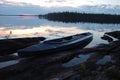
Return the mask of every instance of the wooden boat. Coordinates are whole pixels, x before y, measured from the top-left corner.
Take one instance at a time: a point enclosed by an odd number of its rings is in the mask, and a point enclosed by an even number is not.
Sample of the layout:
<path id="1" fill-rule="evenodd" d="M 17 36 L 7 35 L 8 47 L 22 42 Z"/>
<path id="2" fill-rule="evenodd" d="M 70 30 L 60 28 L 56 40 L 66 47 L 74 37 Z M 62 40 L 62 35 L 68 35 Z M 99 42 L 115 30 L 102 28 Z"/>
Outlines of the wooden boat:
<path id="1" fill-rule="evenodd" d="M 61 38 L 51 40 L 47 40 L 41 43 L 36 44 L 23 49 L 18 50 L 18 55 L 21 57 L 27 57 L 36 55 L 45 54 L 50 53 L 48 54 L 55 52 L 57 52 L 69 49 L 74 48 L 78 46 L 82 48 L 84 47 L 89 43 L 90 43 L 93 37 L 92 33 L 88 32 L 80 34 L 78 34 L 74 35 Z"/>

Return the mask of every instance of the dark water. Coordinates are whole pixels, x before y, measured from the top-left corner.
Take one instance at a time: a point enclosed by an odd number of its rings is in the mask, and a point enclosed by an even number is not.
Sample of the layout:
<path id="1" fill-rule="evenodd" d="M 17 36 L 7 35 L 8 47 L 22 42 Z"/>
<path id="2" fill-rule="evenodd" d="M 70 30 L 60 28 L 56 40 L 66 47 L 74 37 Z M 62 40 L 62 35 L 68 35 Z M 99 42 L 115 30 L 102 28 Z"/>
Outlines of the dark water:
<path id="1" fill-rule="evenodd" d="M 56 22 L 50 21 L 43 19 L 39 19 L 38 17 L 34 16 L 0 16 L 0 39 L 11 38 L 29 37 L 33 37 L 37 36 L 35 37 L 43 36 L 47 38 L 48 39 L 52 39 L 66 36 L 76 34 L 85 32 L 89 32 L 93 33 L 93 40 L 87 47 L 95 46 L 95 45 L 103 43 L 107 43 L 107 41 L 102 40 L 101 37 L 105 32 L 109 32 L 113 31 L 120 30 L 120 24 L 105 24 L 89 23 L 68 23 Z M 78 60 L 77 58 L 76 60 Z"/>

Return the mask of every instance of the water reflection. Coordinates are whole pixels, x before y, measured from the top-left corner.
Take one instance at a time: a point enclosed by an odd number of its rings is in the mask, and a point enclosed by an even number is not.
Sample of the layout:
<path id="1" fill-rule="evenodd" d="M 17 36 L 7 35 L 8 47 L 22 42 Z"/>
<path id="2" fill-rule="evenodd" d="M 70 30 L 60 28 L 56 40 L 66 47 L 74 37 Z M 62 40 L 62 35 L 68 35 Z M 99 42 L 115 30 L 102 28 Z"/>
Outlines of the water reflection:
<path id="1" fill-rule="evenodd" d="M 96 62 L 96 64 L 100 64 L 103 65 L 108 62 L 112 61 L 111 56 L 109 55 L 104 56 L 103 58 Z"/>
<path id="2" fill-rule="evenodd" d="M 69 67 L 77 65 L 81 63 L 82 63 L 86 62 L 92 53 L 90 54 L 86 54 L 84 55 L 82 54 L 77 57 L 74 58 L 68 62 L 63 64 L 62 66 L 67 67 Z"/>
<path id="3" fill-rule="evenodd" d="M 100 39 L 101 36 L 106 32 L 114 31 L 119 30 L 120 30 L 120 24 L 104 24 L 88 23 L 68 23 L 56 22 L 50 21 L 43 19 L 39 19 L 39 18 L 35 16 L 31 17 L 27 16 L 23 17 L 17 16 L 0 16 L 0 39 L 3 39 L 7 37 L 4 37 L 10 34 L 10 31 L 12 31 L 12 35 L 10 35 L 10 38 L 25 37 L 36 37 L 43 36 L 47 38 L 47 39 L 51 39 L 61 37 L 70 35 L 79 33 L 88 32 L 92 32 L 94 36 L 91 45 L 102 43 L 106 43 L 106 41 Z"/>
<path id="4" fill-rule="evenodd" d="M 48 38 L 62 37 L 65 36 L 73 34 L 82 33 L 86 31 L 82 30 L 79 30 L 74 27 L 73 28 L 63 27 L 57 27 L 56 25 L 56 28 L 51 26 L 44 26 L 29 28 L 22 28 L 19 26 L 20 27 L 13 29 L 15 28 L 8 28 L 8 29 L 5 27 L 0 28 L 0 35 L 1 33 L 0 38 L 4 38 L 4 36 L 8 35 L 12 32 L 13 33 L 9 36 L 12 38 L 20 37 L 24 37 L 39 36 L 44 36 Z"/>
<path id="5" fill-rule="evenodd" d="M 43 36 L 47 38 L 47 39 L 51 39 L 60 37 L 67 36 L 80 33 L 87 32 L 92 32 L 93 34 L 93 38 L 92 42 L 86 47 L 90 47 L 100 43 L 107 43 L 107 41 L 102 40 L 101 37 L 105 32 L 109 32 L 113 31 L 120 30 L 120 24 L 104 24 L 88 23 L 68 23 L 56 22 L 50 21 L 43 19 L 39 19 L 38 17 L 34 16 L 35 17 L 21 16 L 23 17 L 15 16 L 0 16 L 0 39 L 5 39 L 7 35 L 10 38 L 30 37 L 36 37 Z M 81 56 L 81 58 L 76 58 L 72 60 L 72 63 L 67 64 L 67 65 L 71 64 L 75 64 L 77 63 L 73 63 L 75 62 L 79 60 L 79 61 L 88 59 L 85 57 L 87 56 Z M 2 67 L 8 66 L 8 64 L 12 65 L 13 64 L 14 63 L 18 63 L 18 61 L 11 61 L 13 62 L 8 62 L 2 63 L 0 65 Z M 12 63 L 12 64 L 9 64 L 11 63 Z"/>
<path id="6" fill-rule="evenodd" d="M 20 61 L 14 60 L 11 61 L 1 62 L 0 63 L 0 69 L 4 67 L 10 66 L 11 65 L 16 64 Z"/>

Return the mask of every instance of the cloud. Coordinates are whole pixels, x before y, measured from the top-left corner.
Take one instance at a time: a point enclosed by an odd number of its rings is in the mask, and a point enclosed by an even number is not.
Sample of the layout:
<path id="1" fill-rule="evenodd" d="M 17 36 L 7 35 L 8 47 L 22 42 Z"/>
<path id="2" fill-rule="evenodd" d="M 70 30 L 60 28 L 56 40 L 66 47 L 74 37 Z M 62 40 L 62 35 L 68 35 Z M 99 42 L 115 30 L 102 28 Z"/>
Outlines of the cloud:
<path id="1" fill-rule="evenodd" d="M 0 3 L 3 4 L 17 5 L 19 6 L 32 5 L 36 5 L 41 7 L 45 7 L 49 8 L 54 7 L 77 7 L 85 5 L 92 5 L 94 1 L 88 0 L 40 0 L 42 1 L 38 0 L 34 1 L 35 0 L 28 0 L 30 1 L 26 0 L 19 0 L 21 1 L 15 0 L 0 0 Z"/>
<path id="2" fill-rule="evenodd" d="M 66 2 L 68 0 L 48 0 L 44 2 L 50 3 L 55 2 Z"/>
<path id="3" fill-rule="evenodd" d="M 0 4 L 7 4 L 21 6 L 32 5 L 36 5 L 42 7 L 48 8 L 59 7 L 71 7 L 78 8 L 79 6 L 90 5 L 103 5 L 101 4 L 108 5 L 109 4 L 115 6 L 115 5 L 120 5 L 119 2 L 120 4 L 120 1 L 118 0 L 111 1 L 107 0 L 102 0 L 98 1 L 94 0 L 34 0 L 36 1 L 32 0 L 0 0 Z"/>
<path id="4" fill-rule="evenodd" d="M 16 2 L 4 0 L 0 0 L 0 4 L 5 4 L 12 5 L 21 6 L 32 5 L 27 3 L 21 2 Z"/>
<path id="5" fill-rule="evenodd" d="M 81 11 L 81 7 L 83 12 L 90 11 L 95 12 L 95 11 L 99 12 L 100 12 L 98 8 L 99 7 L 102 8 L 103 10 L 101 11 L 108 9 L 115 9 L 111 11 L 119 13 L 117 12 L 120 12 L 116 10 L 116 8 L 120 8 L 120 5 L 117 5 L 117 1 L 119 2 L 118 0 L 110 1 L 107 3 L 108 0 L 103 0 L 99 1 L 93 0 L 40 0 L 42 1 L 38 0 L 28 0 L 30 1 L 26 0 L 0 0 L 0 4 L 7 5 L 3 7 L 2 5 L 2 9 L 0 6 L 0 13 L 4 13 L 2 12 L 8 9 L 5 9 L 10 6 L 10 5 L 15 6 L 14 9 L 15 7 L 19 6 L 17 7 L 22 7 L 22 11 L 23 10 L 27 9 L 26 12 L 26 14 L 28 9 L 29 11 L 31 13 L 35 13 L 42 11 L 42 13 L 50 12 L 65 11 Z M 83 6 L 94 6 L 99 6 L 95 8 L 95 10 L 93 8 L 93 7 L 92 8 L 90 7 L 89 9 L 87 8 L 86 10 L 86 7 L 84 9 Z M 35 8 L 34 11 L 35 12 L 31 11 L 33 8 L 33 7 Z M 15 10 L 17 13 L 19 9 L 15 9 Z M 113 5 L 112 3 L 113 1 Z M 8 4 L 9 6 L 7 6 Z M 35 11 L 36 9 L 36 12 Z"/>

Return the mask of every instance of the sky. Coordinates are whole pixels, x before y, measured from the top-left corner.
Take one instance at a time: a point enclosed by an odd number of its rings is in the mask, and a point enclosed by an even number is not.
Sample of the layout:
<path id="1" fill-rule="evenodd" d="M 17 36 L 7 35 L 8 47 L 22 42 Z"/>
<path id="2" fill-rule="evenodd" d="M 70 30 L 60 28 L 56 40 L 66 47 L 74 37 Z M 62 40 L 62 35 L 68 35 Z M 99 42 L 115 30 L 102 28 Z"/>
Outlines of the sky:
<path id="1" fill-rule="evenodd" d="M 7 4 L 17 5 L 15 4 L 22 6 L 24 6 L 26 4 L 24 3 L 29 4 L 36 5 L 42 7 L 50 8 L 51 7 L 77 7 L 87 5 L 99 5 L 103 4 L 106 5 L 110 5 L 115 6 L 116 5 L 120 5 L 120 0 L 98 0 L 100 1 L 96 0 L 0 0 L 0 3 L 4 4 L 9 3 Z"/>
<path id="2" fill-rule="evenodd" d="M 44 14 L 52 12 L 69 11 L 78 12 L 93 13 L 97 13 L 114 14 L 120 14 L 120 0 L 98 0 L 100 1 L 96 0 L 0 0 L 0 14 L 37 14 L 41 13 L 39 14 Z"/>

